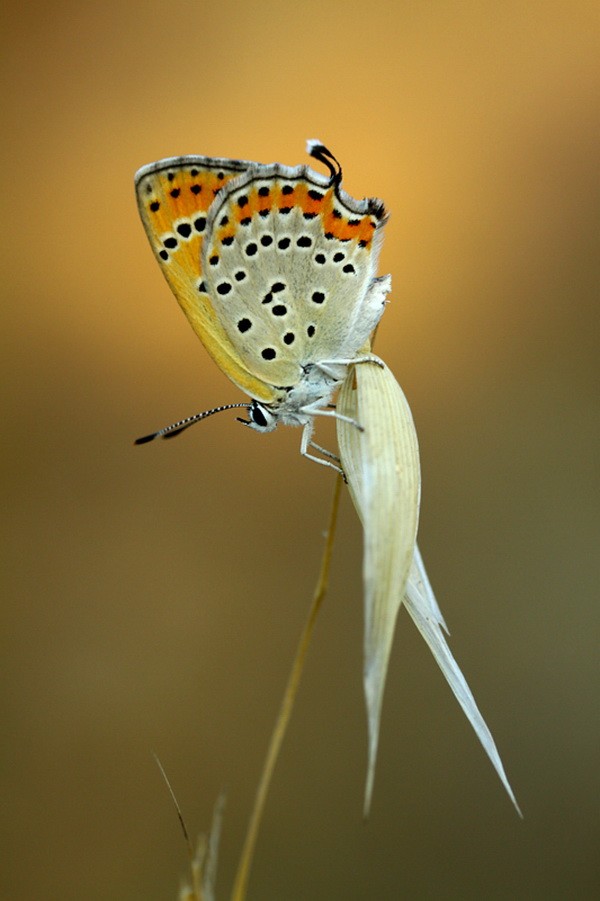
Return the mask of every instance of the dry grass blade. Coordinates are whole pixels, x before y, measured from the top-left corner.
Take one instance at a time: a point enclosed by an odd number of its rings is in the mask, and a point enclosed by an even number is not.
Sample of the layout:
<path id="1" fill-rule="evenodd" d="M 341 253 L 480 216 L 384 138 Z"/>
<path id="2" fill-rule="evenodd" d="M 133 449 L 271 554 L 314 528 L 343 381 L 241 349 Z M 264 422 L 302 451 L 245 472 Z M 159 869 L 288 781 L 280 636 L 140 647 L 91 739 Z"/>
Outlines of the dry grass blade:
<path id="1" fill-rule="evenodd" d="M 500 756 L 490 731 L 481 714 L 467 683 L 450 650 L 442 630 L 448 631 L 430 586 L 418 548 L 415 548 L 415 555 L 408 582 L 405 603 L 407 610 L 431 651 L 450 687 L 466 715 L 505 788 L 518 814 L 523 817 L 503 767 Z"/>
<path id="2" fill-rule="evenodd" d="M 369 810 L 373 786 L 383 693 L 397 613 L 403 600 L 410 615 L 421 633 L 488 755 L 519 815 L 520 811 L 505 773 L 494 741 L 444 637 L 448 630 L 428 580 L 416 542 L 420 494 L 420 476 L 417 441 L 411 414 L 402 391 L 388 368 L 362 363 L 346 379 L 338 399 L 338 411 L 360 423 L 364 432 L 345 422 L 337 422 L 342 465 L 347 476 L 350 491 L 364 528 L 365 655 L 364 677 L 369 729 L 369 751 L 364 813 Z"/>
<path id="3" fill-rule="evenodd" d="M 367 706 L 369 738 L 368 766 L 364 810 L 368 815 L 373 787 L 383 693 L 397 614 L 404 596 L 414 551 L 418 524 L 420 493 L 420 470 L 417 438 L 409 406 L 394 376 L 385 364 L 362 363 L 352 370 L 343 385 L 338 398 L 338 411 L 360 423 L 364 431 L 349 423 L 338 421 L 337 428 L 341 459 L 352 497 L 364 527 L 364 557 L 363 561 L 365 624 L 364 684 Z"/>
<path id="4" fill-rule="evenodd" d="M 158 756 L 154 754 L 155 759 L 175 807 L 188 851 L 190 862 L 191 884 L 183 883 L 179 895 L 179 901 L 215 901 L 215 887 L 218 851 L 225 800 L 225 796 L 222 792 L 215 805 L 209 838 L 201 834 L 194 853 L 181 809 L 164 768 Z"/>

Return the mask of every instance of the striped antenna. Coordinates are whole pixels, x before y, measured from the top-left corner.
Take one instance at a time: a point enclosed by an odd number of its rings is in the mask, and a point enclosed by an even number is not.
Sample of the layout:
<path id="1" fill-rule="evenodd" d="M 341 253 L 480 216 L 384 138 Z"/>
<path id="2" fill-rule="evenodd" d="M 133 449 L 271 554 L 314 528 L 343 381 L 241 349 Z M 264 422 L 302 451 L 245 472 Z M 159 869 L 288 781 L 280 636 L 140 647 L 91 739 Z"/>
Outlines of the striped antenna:
<path id="1" fill-rule="evenodd" d="M 247 410 L 249 407 L 248 403 L 235 403 L 217 407 L 207 411 L 202 412 L 186 418 L 158 431 L 139 438 L 134 441 L 135 446 L 147 443 L 159 437 L 164 438 L 170 438 L 174 437 L 192 425 L 214 414 L 236 408 L 245 407 Z"/>

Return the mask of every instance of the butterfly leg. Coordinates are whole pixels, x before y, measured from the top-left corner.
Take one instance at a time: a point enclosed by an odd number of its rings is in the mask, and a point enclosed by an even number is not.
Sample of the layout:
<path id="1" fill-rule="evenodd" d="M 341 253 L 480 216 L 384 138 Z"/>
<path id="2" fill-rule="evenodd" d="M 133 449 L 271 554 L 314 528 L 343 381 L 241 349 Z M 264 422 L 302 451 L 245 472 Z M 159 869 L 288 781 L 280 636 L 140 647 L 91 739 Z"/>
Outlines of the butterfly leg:
<path id="1" fill-rule="evenodd" d="M 322 409 L 317 406 L 319 402 L 319 400 L 313 404 L 309 404 L 302 408 L 301 412 L 309 415 L 312 417 L 317 416 L 324 416 L 329 417 L 346 422 L 352 425 L 362 432 L 365 429 L 355 420 L 342 414 L 338 413 L 336 409 Z"/>
<path id="2" fill-rule="evenodd" d="M 311 438 L 314 425 L 312 420 L 305 424 L 303 429 L 300 452 L 305 458 L 317 463 L 333 469 L 346 480 L 345 474 L 339 466 L 332 462 L 320 458 L 308 452 L 309 446 L 314 448 L 324 453 L 334 459 L 339 459 L 312 442 Z"/>
<path id="3" fill-rule="evenodd" d="M 335 461 L 338 463 L 340 462 L 340 458 L 336 455 L 311 440 L 309 442 L 309 447 L 311 447 L 330 459 Z"/>
<path id="4" fill-rule="evenodd" d="M 352 359 L 345 359 L 325 360 L 315 363 L 316 368 L 322 371 L 324 374 L 337 380 L 337 375 L 335 371 L 332 367 L 339 366 L 346 366 L 367 363 L 373 363 L 382 368 L 385 366 L 379 358 L 373 355 L 365 355 Z"/>

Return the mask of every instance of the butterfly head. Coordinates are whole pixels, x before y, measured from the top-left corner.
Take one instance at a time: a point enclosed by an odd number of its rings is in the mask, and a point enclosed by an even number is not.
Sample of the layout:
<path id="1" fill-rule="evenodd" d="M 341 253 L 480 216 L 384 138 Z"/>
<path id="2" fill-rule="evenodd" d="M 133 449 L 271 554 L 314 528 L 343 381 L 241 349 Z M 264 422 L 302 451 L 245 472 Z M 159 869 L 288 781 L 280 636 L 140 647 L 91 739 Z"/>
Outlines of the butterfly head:
<path id="1" fill-rule="evenodd" d="M 237 418 L 239 422 L 257 431 L 264 433 L 273 431 L 277 426 L 279 418 L 276 412 L 268 405 L 252 399 L 252 401 L 247 408 L 249 419 Z"/>

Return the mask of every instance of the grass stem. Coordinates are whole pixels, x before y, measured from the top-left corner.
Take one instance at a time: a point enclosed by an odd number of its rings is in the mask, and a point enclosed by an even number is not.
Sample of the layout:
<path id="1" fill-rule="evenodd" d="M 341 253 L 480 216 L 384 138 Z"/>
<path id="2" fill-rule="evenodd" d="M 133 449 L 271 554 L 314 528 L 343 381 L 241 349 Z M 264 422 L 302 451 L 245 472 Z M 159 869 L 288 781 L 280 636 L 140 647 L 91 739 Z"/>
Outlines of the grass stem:
<path id="1" fill-rule="evenodd" d="M 294 705 L 315 623 L 327 590 L 342 480 L 342 476 L 337 476 L 335 484 L 320 571 L 308 616 L 299 640 L 296 653 L 279 712 L 271 738 L 257 790 L 230 901 L 245 901 L 248 880 L 261 821 L 268 792 L 276 764 Z"/>

